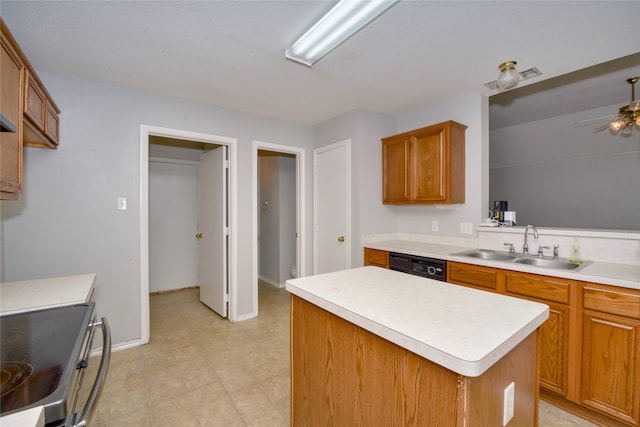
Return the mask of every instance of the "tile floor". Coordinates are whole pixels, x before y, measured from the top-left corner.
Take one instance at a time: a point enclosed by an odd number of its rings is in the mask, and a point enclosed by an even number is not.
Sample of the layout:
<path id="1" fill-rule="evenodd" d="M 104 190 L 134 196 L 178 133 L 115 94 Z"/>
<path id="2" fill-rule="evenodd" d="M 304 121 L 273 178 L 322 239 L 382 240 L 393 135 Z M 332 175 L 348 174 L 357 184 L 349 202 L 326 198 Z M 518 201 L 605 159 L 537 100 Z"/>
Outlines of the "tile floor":
<path id="1" fill-rule="evenodd" d="M 150 426 L 155 427 L 170 426 L 177 427 L 234 426 L 289 427 L 289 397 L 290 393 L 289 360 L 289 295 L 286 291 L 260 282 L 259 293 L 260 314 L 257 318 L 237 323 L 230 323 L 218 316 L 199 302 L 197 289 L 150 296 L 151 324 L 151 339 L 148 345 L 113 353 L 109 373 L 98 407 L 89 423 L 92 427 Z M 595 426 L 541 401 L 539 427 L 580 426 Z"/>

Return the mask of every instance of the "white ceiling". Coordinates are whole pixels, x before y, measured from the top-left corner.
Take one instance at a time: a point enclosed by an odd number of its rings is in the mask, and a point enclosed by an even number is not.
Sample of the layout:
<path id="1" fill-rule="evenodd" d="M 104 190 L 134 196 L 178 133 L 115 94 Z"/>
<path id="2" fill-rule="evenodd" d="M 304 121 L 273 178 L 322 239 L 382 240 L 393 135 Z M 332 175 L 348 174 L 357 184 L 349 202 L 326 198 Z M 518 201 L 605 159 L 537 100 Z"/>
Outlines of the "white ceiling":
<path id="1" fill-rule="evenodd" d="M 498 63 L 516 59 L 520 71 L 537 65 L 544 76 L 525 82 L 523 86 L 638 52 L 640 37 L 640 1 L 418 1 L 404 0 L 310 68 L 285 59 L 284 50 L 334 3 L 327 1 L 24 1 L 0 0 L 0 13 L 36 69 L 144 90 L 308 125 L 314 125 L 359 107 L 395 116 L 416 111 L 461 93 L 478 92 L 493 94 L 482 85 L 496 78 Z M 620 90 L 608 104 L 629 100 L 628 75 L 615 77 L 615 87 Z M 638 55 L 630 66 L 640 74 Z"/>

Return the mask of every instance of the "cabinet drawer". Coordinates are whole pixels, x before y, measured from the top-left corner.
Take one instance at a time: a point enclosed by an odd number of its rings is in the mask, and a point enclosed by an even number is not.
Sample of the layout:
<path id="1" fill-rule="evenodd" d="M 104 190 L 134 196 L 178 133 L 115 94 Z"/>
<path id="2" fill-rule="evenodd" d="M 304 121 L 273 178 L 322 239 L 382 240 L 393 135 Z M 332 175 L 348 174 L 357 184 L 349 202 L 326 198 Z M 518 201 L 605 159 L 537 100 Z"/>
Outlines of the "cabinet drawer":
<path id="1" fill-rule="evenodd" d="M 506 273 L 506 288 L 507 292 L 550 301 L 566 304 L 570 303 L 570 295 L 571 281 L 562 281 L 559 279 L 543 276 L 515 274 L 513 273 Z"/>
<path id="2" fill-rule="evenodd" d="M 456 284 L 477 286 L 493 290 L 496 290 L 498 278 L 498 270 L 490 268 L 452 262 L 447 263 L 447 281 Z"/>
<path id="3" fill-rule="evenodd" d="M 583 308 L 597 311 L 639 319 L 640 319 L 640 293 L 635 293 L 630 290 L 594 285 L 589 284 L 584 286 L 583 297 Z"/>
<path id="4" fill-rule="evenodd" d="M 368 248 L 364 248 L 364 265 L 370 265 L 377 266 L 385 268 L 389 268 L 389 253 L 386 251 Z"/>

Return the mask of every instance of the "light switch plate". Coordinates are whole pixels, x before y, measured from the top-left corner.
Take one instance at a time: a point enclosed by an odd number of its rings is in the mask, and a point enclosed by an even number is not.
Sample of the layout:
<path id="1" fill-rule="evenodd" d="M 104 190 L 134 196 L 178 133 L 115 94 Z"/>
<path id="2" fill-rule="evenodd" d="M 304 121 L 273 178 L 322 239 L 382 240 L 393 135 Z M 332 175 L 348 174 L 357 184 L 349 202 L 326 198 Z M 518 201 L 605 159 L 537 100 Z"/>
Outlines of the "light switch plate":
<path id="1" fill-rule="evenodd" d="M 473 227 L 472 223 L 468 222 L 463 222 L 461 223 L 460 224 L 460 233 L 463 234 L 472 234 L 472 227 Z"/>
<path id="2" fill-rule="evenodd" d="M 118 197 L 117 202 L 117 209 L 120 210 L 127 210 L 127 198 L 125 197 Z"/>

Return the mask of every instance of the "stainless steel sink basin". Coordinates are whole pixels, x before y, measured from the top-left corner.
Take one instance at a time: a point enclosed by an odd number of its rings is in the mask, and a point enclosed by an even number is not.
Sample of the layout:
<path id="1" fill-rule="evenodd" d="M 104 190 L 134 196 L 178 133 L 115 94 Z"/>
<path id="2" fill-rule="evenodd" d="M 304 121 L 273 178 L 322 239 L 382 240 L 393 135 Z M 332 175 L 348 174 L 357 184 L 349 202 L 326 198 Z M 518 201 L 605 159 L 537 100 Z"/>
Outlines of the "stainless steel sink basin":
<path id="1" fill-rule="evenodd" d="M 519 258 L 514 261 L 514 263 L 531 265 L 541 267 L 561 269 L 570 270 L 574 270 L 584 265 L 581 263 L 577 263 L 564 260 L 560 260 L 537 258 L 528 258 Z"/>
<path id="2" fill-rule="evenodd" d="M 506 261 L 511 261 L 516 259 L 516 256 L 507 253 L 496 251 L 479 249 L 475 249 L 454 254 L 455 255 L 464 256 L 483 259 L 485 260 Z"/>
<path id="3" fill-rule="evenodd" d="M 474 249 L 452 254 L 454 255 L 481 259 L 489 261 L 499 261 L 520 264 L 528 265 L 545 268 L 553 268 L 557 269 L 578 271 L 591 263 L 589 261 L 581 263 L 572 262 L 565 259 L 553 259 L 549 257 L 542 258 L 524 254 L 503 252 L 499 251 L 483 249 Z"/>

